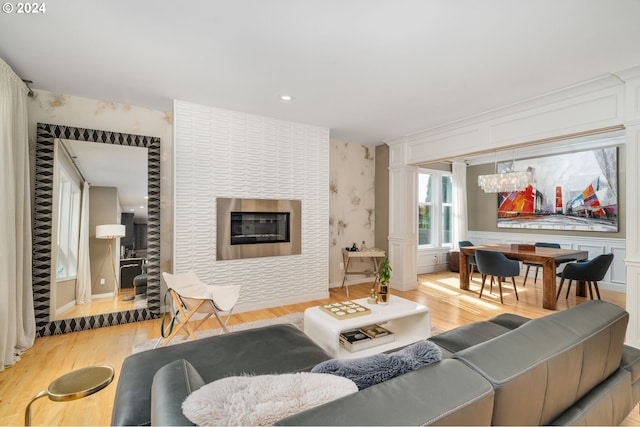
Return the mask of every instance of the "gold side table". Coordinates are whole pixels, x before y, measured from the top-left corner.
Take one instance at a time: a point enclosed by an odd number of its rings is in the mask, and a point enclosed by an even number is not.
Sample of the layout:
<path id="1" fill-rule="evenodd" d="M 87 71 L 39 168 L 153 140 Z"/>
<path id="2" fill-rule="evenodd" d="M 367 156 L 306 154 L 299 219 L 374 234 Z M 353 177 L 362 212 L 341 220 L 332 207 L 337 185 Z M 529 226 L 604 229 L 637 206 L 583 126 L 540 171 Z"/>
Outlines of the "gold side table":
<path id="1" fill-rule="evenodd" d="M 114 377 L 115 371 L 111 366 L 93 366 L 75 370 L 64 375 L 51 382 L 48 388 L 34 395 L 25 410 L 25 426 L 31 426 L 31 404 L 36 400 L 47 395 L 50 400 L 60 402 L 75 400 L 91 395 L 101 390 L 111 383 Z"/>

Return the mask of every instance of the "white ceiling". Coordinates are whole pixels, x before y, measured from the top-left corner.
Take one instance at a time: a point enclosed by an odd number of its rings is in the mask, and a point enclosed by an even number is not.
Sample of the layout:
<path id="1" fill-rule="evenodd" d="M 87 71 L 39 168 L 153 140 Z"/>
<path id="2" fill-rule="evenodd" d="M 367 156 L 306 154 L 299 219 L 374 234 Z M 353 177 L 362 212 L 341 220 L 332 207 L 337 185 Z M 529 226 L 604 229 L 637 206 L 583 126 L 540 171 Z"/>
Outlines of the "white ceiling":
<path id="1" fill-rule="evenodd" d="M 98 144 L 81 141 L 63 140 L 64 145 L 80 172 L 91 187 L 116 187 L 118 191 L 118 198 L 123 212 L 134 213 L 134 220 L 138 222 L 145 222 L 147 218 L 147 148 L 110 144 Z"/>
<path id="2" fill-rule="evenodd" d="M 360 143 L 378 144 L 383 140 L 422 130 L 625 69 L 640 65 L 640 0 L 163 0 L 60 0 L 46 3 L 46 13 L 37 15 L 0 14 L 0 55 L 22 78 L 34 81 L 32 88 L 171 111 L 174 99 L 329 127 L 334 138 Z M 287 93 L 295 98 L 293 102 L 282 102 L 278 96 Z"/>

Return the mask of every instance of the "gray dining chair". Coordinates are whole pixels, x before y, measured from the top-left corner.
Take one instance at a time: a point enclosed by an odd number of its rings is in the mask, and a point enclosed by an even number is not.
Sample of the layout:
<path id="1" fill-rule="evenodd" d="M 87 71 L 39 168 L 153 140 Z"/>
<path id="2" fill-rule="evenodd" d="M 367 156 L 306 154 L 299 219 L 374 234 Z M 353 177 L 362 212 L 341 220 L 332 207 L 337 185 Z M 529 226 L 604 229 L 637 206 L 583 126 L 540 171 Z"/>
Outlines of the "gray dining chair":
<path id="1" fill-rule="evenodd" d="M 540 266 L 542 265 L 533 263 L 523 262 L 523 265 L 527 267 L 524 276 L 523 287 L 525 287 L 529 272 L 531 267 L 535 267 L 534 278 L 534 284 L 537 283 L 537 278 Z M 536 247 L 554 248 L 557 249 L 561 249 L 560 244 L 555 243 L 537 242 L 535 244 Z M 556 261 L 557 268 L 562 264 L 571 262 L 575 261 L 575 258 L 563 258 L 562 260 Z"/>
<path id="2" fill-rule="evenodd" d="M 582 281 L 586 282 L 589 290 L 590 298 L 593 299 L 593 294 L 592 285 L 595 289 L 598 299 L 601 299 L 597 282 L 602 280 L 606 274 L 612 262 L 614 255 L 611 253 L 600 255 L 588 261 L 573 263 L 567 265 L 561 274 L 561 280 L 556 297 L 557 301 L 566 278 L 569 282 L 565 298 L 568 298 L 571 286 L 573 280 Z"/>
<path id="3" fill-rule="evenodd" d="M 467 256 L 467 263 L 470 273 L 470 279 L 474 278 L 473 277 L 474 270 L 477 265 L 475 256 Z M 460 248 L 465 247 L 474 246 L 473 242 L 467 241 L 460 241 L 459 240 L 458 245 Z"/>
<path id="4" fill-rule="evenodd" d="M 519 299 L 515 282 L 515 277 L 520 275 L 520 265 L 518 261 L 510 259 L 500 252 L 484 250 L 476 250 L 475 255 L 478 271 L 482 276 L 482 283 L 479 298 L 482 298 L 483 289 L 484 289 L 487 276 L 491 276 L 490 280 L 491 286 L 491 293 L 494 279 L 496 276 L 500 294 L 500 302 L 503 303 L 503 295 L 501 282 L 501 278 L 511 277 L 517 301 Z"/>

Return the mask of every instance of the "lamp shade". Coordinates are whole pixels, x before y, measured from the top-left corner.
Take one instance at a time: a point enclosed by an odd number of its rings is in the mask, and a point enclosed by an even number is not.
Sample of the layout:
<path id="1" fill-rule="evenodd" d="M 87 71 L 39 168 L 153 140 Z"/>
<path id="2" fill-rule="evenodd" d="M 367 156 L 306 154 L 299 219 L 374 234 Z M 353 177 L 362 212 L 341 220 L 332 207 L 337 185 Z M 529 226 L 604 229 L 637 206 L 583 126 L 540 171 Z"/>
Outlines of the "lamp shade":
<path id="1" fill-rule="evenodd" d="M 125 225 L 119 224 L 107 224 L 105 225 L 100 225 L 96 226 L 96 238 L 101 239 L 111 239 L 124 237 L 126 234 L 125 229 Z"/>

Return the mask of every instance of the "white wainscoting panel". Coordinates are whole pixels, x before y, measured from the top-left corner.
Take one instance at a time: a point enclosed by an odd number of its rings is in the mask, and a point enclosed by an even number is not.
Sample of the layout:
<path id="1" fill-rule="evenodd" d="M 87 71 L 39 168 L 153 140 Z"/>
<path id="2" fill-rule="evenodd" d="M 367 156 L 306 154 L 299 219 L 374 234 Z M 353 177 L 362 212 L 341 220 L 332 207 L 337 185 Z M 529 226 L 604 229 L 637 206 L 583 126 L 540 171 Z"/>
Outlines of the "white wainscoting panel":
<path id="1" fill-rule="evenodd" d="M 179 101 L 174 101 L 175 133 L 175 167 L 174 272 L 178 273 L 193 269 L 204 282 L 212 284 L 239 284 L 243 287 L 236 311 L 245 311 L 328 297 L 329 185 L 329 129 L 295 123 Z M 302 251 L 300 255 L 257 258 L 216 262 L 216 199 L 219 197 L 278 199 L 297 199 L 302 201 Z"/>

